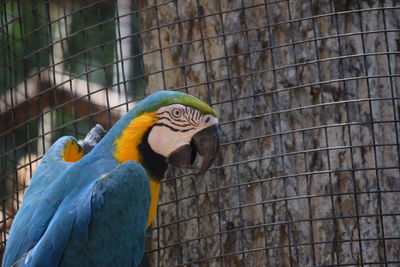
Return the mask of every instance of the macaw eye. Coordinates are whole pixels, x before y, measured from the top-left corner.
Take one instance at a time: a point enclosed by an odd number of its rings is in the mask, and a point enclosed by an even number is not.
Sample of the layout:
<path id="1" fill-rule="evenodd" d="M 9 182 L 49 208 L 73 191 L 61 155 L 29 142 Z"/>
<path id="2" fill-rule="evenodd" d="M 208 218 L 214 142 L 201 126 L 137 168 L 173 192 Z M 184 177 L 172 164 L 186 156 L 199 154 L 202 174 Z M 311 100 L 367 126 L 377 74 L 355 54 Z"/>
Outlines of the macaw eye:
<path id="1" fill-rule="evenodd" d="M 178 108 L 174 108 L 172 111 L 172 113 L 173 117 L 178 118 L 182 115 L 182 110 Z"/>

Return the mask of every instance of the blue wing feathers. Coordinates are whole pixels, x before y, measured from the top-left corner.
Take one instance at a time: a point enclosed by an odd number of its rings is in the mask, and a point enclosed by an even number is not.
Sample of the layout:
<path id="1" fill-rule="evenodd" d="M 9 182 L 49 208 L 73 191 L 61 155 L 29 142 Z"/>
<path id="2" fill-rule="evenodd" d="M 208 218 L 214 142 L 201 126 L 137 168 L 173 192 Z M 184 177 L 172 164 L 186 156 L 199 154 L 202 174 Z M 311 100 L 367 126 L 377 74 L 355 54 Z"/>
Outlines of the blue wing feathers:
<path id="1" fill-rule="evenodd" d="M 49 203 L 43 202 L 42 195 L 48 184 L 60 175 L 61 171 L 68 167 L 69 163 L 64 162 L 61 157 L 61 152 L 65 144 L 71 137 L 62 137 L 54 143 L 43 157 L 41 162 L 32 177 L 30 185 L 24 195 L 24 200 L 22 205 L 14 220 L 10 233 L 10 237 L 7 243 L 5 254 L 3 260 L 3 266 L 9 266 L 18 260 L 21 256 L 32 248 L 36 244 L 46 228 L 55 210 L 52 206 L 56 205 L 55 201 Z"/>
<path id="2" fill-rule="evenodd" d="M 89 228 L 89 234 L 87 242 L 80 242 L 73 238 L 64 252 L 61 264 L 63 266 L 130 266 L 133 261 L 138 263 L 143 253 L 143 245 L 136 250 L 134 248 L 137 243 L 144 244 L 144 240 L 142 235 L 145 231 L 150 198 L 149 186 L 146 174 L 141 166 L 134 162 L 125 162 L 108 174 L 106 178 L 98 179 L 93 186 L 91 197 L 91 217 Z M 73 237 L 80 229 L 83 224 L 76 224 L 73 228 Z"/>
<path id="3" fill-rule="evenodd" d="M 31 180 L 31 184 L 24 197 L 24 202 L 17 215 L 13 224 L 3 260 L 3 266 L 8 267 L 26 256 L 17 266 L 21 266 L 135 266 L 140 262 L 144 248 L 144 236 L 150 199 L 150 191 L 146 173 L 139 163 L 128 161 L 119 165 L 115 161 L 102 158 L 97 158 L 90 153 L 76 163 L 69 163 L 62 160 L 61 152 L 65 144 L 72 137 L 62 137 L 49 150 L 43 158 Z M 98 178 L 104 173 L 108 174 L 106 178 Z"/>
<path id="4" fill-rule="evenodd" d="M 91 217 L 91 200 L 93 192 L 93 190 L 90 186 L 87 191 L 84 191 L 83 196 L 82 196 L 78 199 L 77 204 L 76 210 L 77 210 L 75 219 L 74 224 L 75 225 L 73 238 L 79 242 L 82 243 L 88 240 L 89 230 L 89 225 Z"/>

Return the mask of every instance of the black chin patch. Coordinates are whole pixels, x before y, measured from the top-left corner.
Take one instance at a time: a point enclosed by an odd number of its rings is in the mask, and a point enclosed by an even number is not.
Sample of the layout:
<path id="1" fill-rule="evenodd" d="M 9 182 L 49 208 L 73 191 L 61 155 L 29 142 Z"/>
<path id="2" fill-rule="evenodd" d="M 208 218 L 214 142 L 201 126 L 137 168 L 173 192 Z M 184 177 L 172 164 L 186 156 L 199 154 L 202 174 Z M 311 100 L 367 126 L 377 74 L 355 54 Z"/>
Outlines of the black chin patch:
<path id="1" fill-rule="evenodd" d="M 153 151 L 148 142 L 148 137 L 152 127 L 150 127 L 145 133 L 142 138 L 142 142 L 138 146 L 141 156 L 141 161 L 140 161 L 143 166 L 147 171 L 152 179 L 156 180 L 160 180 L 163 178 L 168 166 L 167 162 L 165 157 Z"/>
<path id="2" fill-rule="evenodd" d="M 197 150 L 194 142 L 193 139 L 190 143 L 191 150 L 190 163 L 192 165 L 193 165 L 196 159 L 197 154 Z"/>

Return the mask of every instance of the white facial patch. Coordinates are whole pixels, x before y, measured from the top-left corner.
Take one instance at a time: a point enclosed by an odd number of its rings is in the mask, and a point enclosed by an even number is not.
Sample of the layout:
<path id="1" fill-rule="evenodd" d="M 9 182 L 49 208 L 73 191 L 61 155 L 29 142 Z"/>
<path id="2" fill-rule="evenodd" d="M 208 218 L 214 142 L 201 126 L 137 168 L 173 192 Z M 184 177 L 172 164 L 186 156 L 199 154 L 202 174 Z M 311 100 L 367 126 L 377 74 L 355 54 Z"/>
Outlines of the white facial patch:
<path id="1" fill-rule="evenodd" d="M 205 115 L 196 109 L 178 104 L 173 104 L 159 109 L 156 114 L 160 120 L 153 126 L 148 138 L 148 142 L 153 151 L 165 157 L 169 156 L 171 152 L 184 145 L 189 144 L 194 134 L 214 124 L 218 123 L 218 121 L 213 115 Z"/>

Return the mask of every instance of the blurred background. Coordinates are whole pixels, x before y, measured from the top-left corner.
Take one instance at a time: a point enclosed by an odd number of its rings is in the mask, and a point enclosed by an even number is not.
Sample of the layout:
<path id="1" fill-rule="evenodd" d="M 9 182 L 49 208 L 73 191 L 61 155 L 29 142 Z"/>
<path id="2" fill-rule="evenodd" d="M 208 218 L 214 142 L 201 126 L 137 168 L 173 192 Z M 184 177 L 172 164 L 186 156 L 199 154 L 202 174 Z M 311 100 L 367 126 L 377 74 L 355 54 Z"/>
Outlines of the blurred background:
<path id="1" fill-rule="evenodd" d="M 222 134 L 221 153 L 210 170 L 202 178 L 195 178 L 192 173 L 171 169 L 162 184 L 158 214 L 147 234 L 146 265 L 155 266 L 400 266 L 400 135 L 400 1 L 318 0 L 107 0 L 96 1 L 2 0 L 0 7 L 0 258 L 7 240 L 9 229 L 32 173 L 51 144 L 61 136 L 72 135 L 81 139 L 98 122 L 107 130 L 130 108 L 146 95 L 159 90 L 176 90 L 194 95 L 209 103 L 218 112 Z"/>

